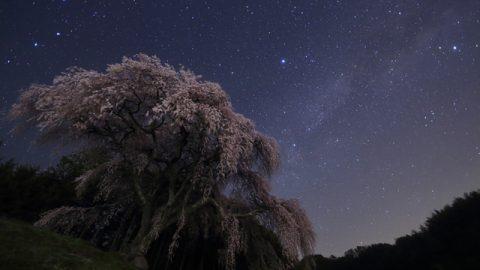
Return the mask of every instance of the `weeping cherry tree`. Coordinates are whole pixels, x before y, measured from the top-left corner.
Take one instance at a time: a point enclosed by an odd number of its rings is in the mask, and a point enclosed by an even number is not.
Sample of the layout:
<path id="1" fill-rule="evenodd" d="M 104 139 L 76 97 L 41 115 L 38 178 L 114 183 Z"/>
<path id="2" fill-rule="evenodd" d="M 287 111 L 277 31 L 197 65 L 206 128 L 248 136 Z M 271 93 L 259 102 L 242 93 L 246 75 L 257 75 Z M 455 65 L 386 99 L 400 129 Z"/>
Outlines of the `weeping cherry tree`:
<path id="1" fill-rule="evenodd" d="M 100 221 L 108 223 L 110 218 L 121 212 L 124 216 L 138 215 L 134 226 L 127 226 L 118 238 L 125 238 L 128 253 L 139 268 L 148 268 L 145 256 L 152 245 L 167 228 L 176 228 L 168 244 L 168 255 L 174 257 L 185 226 L 198 220 L 190 217 L 214 212 L 220 223 L 219 231 L 225 242 L 225 248 L 218 263 L 225 269 L 235 268 L 236 256 L 248 247 L 241 219 L 253 220 L 275 235 L 281 245 L 283 254 L 292 264 L 301 256 L 311 252 L 314 239 L 309 219 L 295 201 L 280 199 L 270 194 L 268 179 L 278 166 L 279 156 L 275 140 L 258 132 L 252 122 L 234 111 L 227 95 L 218 84 L 206 81 L 187 70 L 176 70 L 155 57 L 139 54 L 132 58 L 124 58 L 121 63 L 110 65 L 104 73 L 72 67 L 55 78 L 51 85 L 33 85 L 23 92 L 9 114 L 21 124 L 38 127 L 40 141 L 69 143 L 84 151 L 101 148 L 105 157 L 75 180 L 78 197 L 90 197 L 92 204 L 57 208 L 47 212 L 36 224 L 69 234 L 75 228 L 90 226 L 97 228 Z M 100 205 L 109 211 L 93 212 Z M 122 212 L 126 208 L 131 210 Z"/>

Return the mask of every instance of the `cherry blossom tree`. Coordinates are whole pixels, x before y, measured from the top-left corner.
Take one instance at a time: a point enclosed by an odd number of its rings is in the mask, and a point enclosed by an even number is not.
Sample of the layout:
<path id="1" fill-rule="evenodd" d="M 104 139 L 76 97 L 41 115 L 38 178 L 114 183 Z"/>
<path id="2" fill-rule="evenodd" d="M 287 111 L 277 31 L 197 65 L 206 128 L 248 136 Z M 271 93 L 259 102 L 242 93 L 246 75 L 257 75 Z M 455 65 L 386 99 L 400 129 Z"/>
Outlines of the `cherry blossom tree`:
<path id="1" fill-rule="evenodd" d="M 110 217 L 121 214 L 127 223 L 136 223 L 118 233 L 126 239 L 124 245 L 139 268 L 147 268 L 145 256 L 151 246 L 165 230 L 174 226 L 175 230 L 169 242 L 168 254 L 173 257 L 177 250 L 178 242 L 186 225 L 195 221 L 190 217 L 204 214 L 218 217 L 221 233 L 226 245 L 220 263 L 227 269 L 234 268 L 237 255 L 249 246 L 241 225 L 243 219 L 253 220 L 274 234 L 281 244 L 283 254 L 292 264 L 299 256 L 311 253 L 314 237 L 308 218 L 295 201 L 280 199 L 270 194 L 268 179 L 278 166 L 279 156 L 275 140 L 258 132 L 251 121 L 234 111 L 227 95 L 218 84 L 206 81 L 185 69 L 176 70 L 155 57 L 139 54 L 132 58 L 124 58 L 121 63 L 111 65 L 102 73 L 73 67 L 55 78 L 51 85 L 33 85 L 23 92 L 10 111 L 12 117 L 25 126 L 37 126 L 42 141 L 59 141 L 79 147 L 84 151 L 101 149 L 105 153 L 101 161 L 76 179 L 78 197 L 90 197 L 91 205 L 57 208 L 46 213 L 36 224 L 69 234 L 75 228 L 108 226 Z M 110 207 L 108 211 L 99 211 L 98 206 Z"/>

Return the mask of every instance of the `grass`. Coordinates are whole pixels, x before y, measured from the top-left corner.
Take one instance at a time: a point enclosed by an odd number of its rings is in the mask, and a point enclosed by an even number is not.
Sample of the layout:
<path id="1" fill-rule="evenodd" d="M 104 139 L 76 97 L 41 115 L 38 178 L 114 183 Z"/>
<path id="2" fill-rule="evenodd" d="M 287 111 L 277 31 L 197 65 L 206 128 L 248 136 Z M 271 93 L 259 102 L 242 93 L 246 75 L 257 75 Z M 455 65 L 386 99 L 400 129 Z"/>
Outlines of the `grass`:
<path id="1" fill-rule="evenodd" d="M 0 268 L 13 270 L 30 269 L 60 270 L 64 269 L 73 270 L 108 270 L 113 269 L 125 270 L 136 269 L 123 259 L 120 254 L 100 251 L 88 243 L 82 240 L 61 235 L 45 230 L 37 228 L 22 222 L 3 219 L 0 219 Z"/>

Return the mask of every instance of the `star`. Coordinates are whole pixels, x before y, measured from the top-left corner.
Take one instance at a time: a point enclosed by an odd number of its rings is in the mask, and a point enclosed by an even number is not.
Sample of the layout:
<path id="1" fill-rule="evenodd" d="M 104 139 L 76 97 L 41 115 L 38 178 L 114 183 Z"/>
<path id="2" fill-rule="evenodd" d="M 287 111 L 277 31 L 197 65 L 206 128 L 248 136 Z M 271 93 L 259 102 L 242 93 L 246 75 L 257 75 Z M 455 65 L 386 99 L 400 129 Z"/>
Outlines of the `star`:
<path id="1" fill-rule="evenodd" d="M 38 42 L 34 42 L 33 45 L 34 47 L 38 47 L 39 46 Z"/>
<path id="2" fill-rule="evenodd" d="M 281 64 L 286 64 L 286 62 L 287 62 L 285 58 L 282 58 L 280 61 Z"/>
<path id="3" fill-rule="evenodd" d="M 56 32 L 56 36 L 59 37 L 57 36 L 61 36 L 61 32 Z"/>
<path id="4" fill-rule="evenodd" d="M 455 44 L 453 47 L 454 52 L 455 51 L 459 50 L 458 49 L 458 48 Z"/>

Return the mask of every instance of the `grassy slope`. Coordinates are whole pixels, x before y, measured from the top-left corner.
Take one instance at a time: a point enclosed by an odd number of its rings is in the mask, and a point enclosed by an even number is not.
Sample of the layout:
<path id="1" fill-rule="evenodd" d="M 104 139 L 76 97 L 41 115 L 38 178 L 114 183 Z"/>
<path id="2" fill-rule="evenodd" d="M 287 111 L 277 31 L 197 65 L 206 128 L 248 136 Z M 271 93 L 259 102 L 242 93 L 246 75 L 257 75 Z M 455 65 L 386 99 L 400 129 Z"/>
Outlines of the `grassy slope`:
<path id="1" fill-rule="evenodd" d="M 135 269 L 124 261 L 119 254 L 100 251 L 84 241 L 77 239 L 60 235 L 49 231 L 39 229 L 25 223 L 10 220 L 0 219 L 0 269 L 47 269 L 51 270 L 56 269 L 82 270 L 86 269 L 90 270 L 99 269 L 103 270 L 116 269 Z"/>

